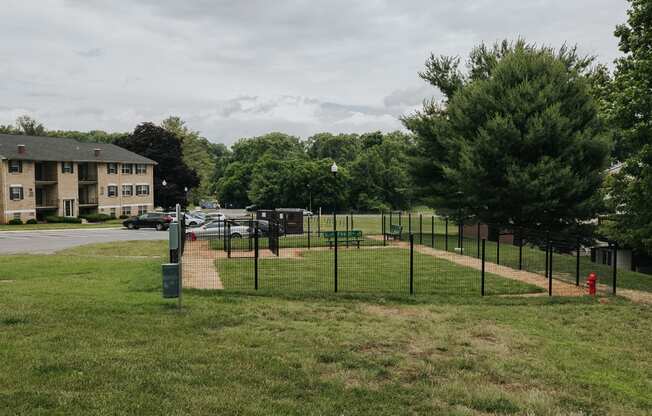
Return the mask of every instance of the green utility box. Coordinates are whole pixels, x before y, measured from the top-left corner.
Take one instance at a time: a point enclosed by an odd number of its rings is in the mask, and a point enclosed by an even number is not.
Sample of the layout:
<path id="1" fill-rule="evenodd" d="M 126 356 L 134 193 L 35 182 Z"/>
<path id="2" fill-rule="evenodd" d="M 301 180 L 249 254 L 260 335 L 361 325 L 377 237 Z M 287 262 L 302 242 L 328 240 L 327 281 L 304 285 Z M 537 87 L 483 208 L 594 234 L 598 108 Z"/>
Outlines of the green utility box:
<path id="1" fill-rule="evenodd" d="M 162 264 L 162 274 L 163 298 L 176 298 L 179 296 L 180 276 L 179 263 L 169 263 L 167 264 Z"/>
<path id="2" fill-rule="evenodd" d="M 170 223 L 169 228 L 169 249 L 171 250 L 175 250 L 179 249 L 179 224 L 177 223 Z"/>

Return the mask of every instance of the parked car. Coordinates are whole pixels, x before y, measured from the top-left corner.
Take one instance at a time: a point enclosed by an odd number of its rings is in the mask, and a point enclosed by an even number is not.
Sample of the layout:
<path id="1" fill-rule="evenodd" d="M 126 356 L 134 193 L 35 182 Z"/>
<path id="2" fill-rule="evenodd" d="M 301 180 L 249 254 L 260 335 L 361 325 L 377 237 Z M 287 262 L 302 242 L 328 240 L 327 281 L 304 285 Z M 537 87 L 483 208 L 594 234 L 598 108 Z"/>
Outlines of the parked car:
<path id="1" fill-rule="evenodd" d="M 314 215 L 312 211 L 306 210 L 304 208 L 303 212 L 303 216 L 305 217 L 306 216 L 312 216 Z"/>
<path id="2" fill-rule="evenodd" d="M 205 220 L 194 215 L 190 213 L 185 213 L 184 218 L 185 222 L 185 226 L 190 227 L 198 226 L 204 224 Z M 176 213 L 177 212 L 170 212 L 166 214 L 173 218 L 172 222 L 177 222 Z"/>
<path id="3" fill-rule="evenodd" d="M 258 231 L 258 235 L 261 236 L 269 236 L 269 221 L 265 220 L 255 220 L 253 221 L 253 225 Z M 282 224 L 278 224 L 279 231 L 278 229 L 279 236 L 280 235 L 284 235 L 284 229 Z"/>
<path id="4" fill-rule="evenodd" d="M 153 212 L 147 213 L 138 216 L 129 218 L 122 222 L 124 226 L 129 229 L 150 228 L 154 228 L 159 231 L 163 231 L 168 229 L 170 223 L 174 220 L 171 216 L 165 213 Z"/>
<path id="5" fill-rule="evenodd" d="M 204 209 L 219 209 L 220 207 L 219 203 L 216 201 L 201 201 L 200 204 L 201 208 Z"/>
<path id="6" fill-rule="evenodd" d="M 216 213 L 208 213 L 204 214 L 205 223 L 206 222 L 219 221 L 223 221 L 227 218 L 226 217 L 223 213 L 218 212 Z"/>
<path id="7" fill-rule="evenodd" d="M 252 204 L 247 206 L 246 205 L 245 210 L 248 212 L 256 211 L 258 208 L 256 204 Z"/>
<path id="8" fill-rule="evenodd" d="M 227 221 L 216 221 L 208 223 L 196 228 L 187 230 L 186 232 L 188 240 L 202 240 L 213 239 L 223 237 L 229 232 L 230 237 L 234 239 L 251 237 L 253 233 L 253 229 L 247 226 L 234 223 L 230 223 Z"/>

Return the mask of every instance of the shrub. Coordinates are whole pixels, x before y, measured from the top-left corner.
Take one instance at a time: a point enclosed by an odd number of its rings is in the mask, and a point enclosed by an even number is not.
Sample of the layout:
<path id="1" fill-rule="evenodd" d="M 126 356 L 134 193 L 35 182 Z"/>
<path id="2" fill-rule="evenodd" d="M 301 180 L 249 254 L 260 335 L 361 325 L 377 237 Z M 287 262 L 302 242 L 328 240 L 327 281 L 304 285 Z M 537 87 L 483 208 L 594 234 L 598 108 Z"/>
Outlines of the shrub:
<path id="1" fill-rule="evenodd" d="M 36 224 L 38 223 L 36 219 L 30 219 L 26 221 L 25 224 Z"/>
<path id="2" fill-rule="evenodd" d="M 120 214 L 119 219 L 127 219 L 131 216 L 127 215 L 123 215 L 125 214 L 121 215 Z"/>
<path id="3" fill-rule="evenodd" d="M 81 218 L 85 219 L 90 222 L 103 222 L 113 218 L 115 218 L 106 214 L 98 213 L 94 213 L 92 214 L 88 214 L 80 216 Z"/>
<path id="4" fill-rule="evenodd" d="M 8 225 L 21 225 L 24 223 L 19 219 L 11 219 L 8 223 Z"/>
<path id="5" fill-rule="evenodd" d="M 48 223 L 80 223 L 82 222 L 81 218 L 71 217 L 53 216 L 49 216 L 45 218 Z"/>

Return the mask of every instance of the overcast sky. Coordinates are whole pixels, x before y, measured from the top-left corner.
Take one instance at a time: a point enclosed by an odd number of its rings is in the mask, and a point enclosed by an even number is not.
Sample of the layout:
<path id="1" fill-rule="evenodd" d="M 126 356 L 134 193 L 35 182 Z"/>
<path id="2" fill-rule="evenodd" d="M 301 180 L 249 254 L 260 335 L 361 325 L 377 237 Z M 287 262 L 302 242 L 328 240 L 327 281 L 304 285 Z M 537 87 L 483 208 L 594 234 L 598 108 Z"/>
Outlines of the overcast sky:
<path id="1" fill-rule="evenodd" d="M 609 64 L 618 56 L 617 40 L 613 35 L 615 25 L 625 20 L 626 0 L 330 0 L 326 1 L 240 0 L 2 0 L 0 18 L 0 124 L 12 123 L 18 115 L 29 114 L 43 122 L 48 129 L 130 131 L 141 121 L 160 121 L 169 115 L 178 115 L 212 141 L 230 144 L 236 139 L 278 130 L 305 137 L 320 131 L 342 132 L 391 131 L 402 127 L 397 117 L 417 107 L 423 99 L 437 93 L 416 76 L 429 53 L 467 56 L 470 49 L 478 43 L 523 37 L 529 41 L 551 45 L 577 44 L 583 53 L 598 55 L 599 61 Z"/>

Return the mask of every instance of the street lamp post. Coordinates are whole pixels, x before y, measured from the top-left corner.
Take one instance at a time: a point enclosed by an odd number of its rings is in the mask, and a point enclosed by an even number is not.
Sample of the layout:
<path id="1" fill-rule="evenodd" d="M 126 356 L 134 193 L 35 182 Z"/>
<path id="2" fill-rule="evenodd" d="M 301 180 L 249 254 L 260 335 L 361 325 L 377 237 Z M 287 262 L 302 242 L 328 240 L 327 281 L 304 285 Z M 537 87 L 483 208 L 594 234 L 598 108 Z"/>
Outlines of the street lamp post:
<path id="1" fill-rule="evenodd" d="M 337 209 L 337 195 L 334 187 L 333 210 L 333 221 L 334 241 L 334 245 L 335 249 L 334 254 L 334 291 L 337 292 L 338 290 L 338 246 L 337 223 L 336 211 Z M 334 161 L 331 167 L 331 171 L 333 175 L 334 181 L 334 185 L 337 186 L 336 178 L 338 171 L 338 167 Z"/>
<path id="2" fill-rule="evenodd" d="M 312 203 L 311 188 L 310 184 L 307 184 L 307 186 L 309 193 L 309 208 L 308 208 L 311 214 L 312 214 Z"/>

